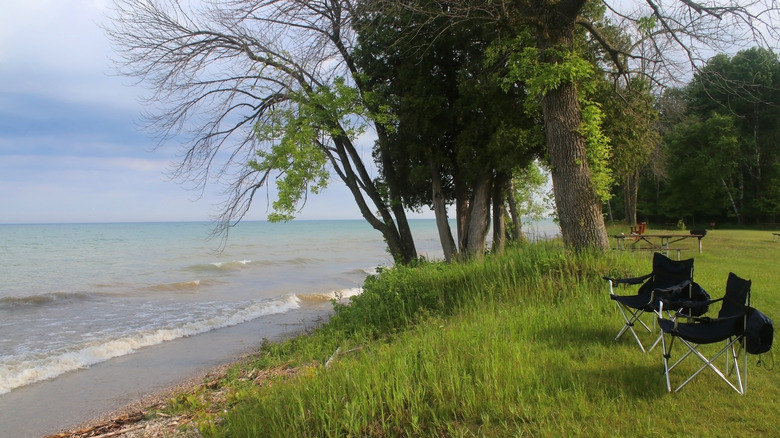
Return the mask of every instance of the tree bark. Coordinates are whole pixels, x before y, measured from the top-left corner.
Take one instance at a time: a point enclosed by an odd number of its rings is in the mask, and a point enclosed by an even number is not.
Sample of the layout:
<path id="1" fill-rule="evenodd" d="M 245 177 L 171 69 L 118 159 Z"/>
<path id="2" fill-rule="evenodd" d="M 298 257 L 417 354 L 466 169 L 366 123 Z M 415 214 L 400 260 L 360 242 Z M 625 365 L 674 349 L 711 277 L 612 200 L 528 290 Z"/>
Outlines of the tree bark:
<path id="1" fill-rule="evenodd" d="M 552 170 L 553 190 L 564 243 L 575 250 L 582 250 L 588 248 L 595 248 L 607 251 L 609 244 L 601 209 L 601 204 L 593 188 L 593 184 L 587 161 L 585 140 L 579 132 L 581 118 L 576 89 L 573 84 L 564 83 L 554 90 L 549 91 L 542 100 L 542 105 L 549 153 Z"/>
<path id="2" fill-rule="evenodd" d="M 721 181 L 724 187 L 726 193 L 732 206 L 732 208 L 738 223 L 742 225 L 742 218 L 738 207 L 736 203 L 729 187 L 724 178 L 721 175 Z"/>
<path id="3" fill-rule="evenodd" d="M 387 241 L 389 249 L 396 263 L 406 264 L 418 258 L 414 241 L 403 204 L 401 200 L 398 178 L 388 149 L 388 145 L 386 133 L 383 127 L 379 124 L 375 124 L 377 132 L 378 140 L 379 155 L 383 165 L 383 172 L 389 193 L 389 208 L 392 212 L 395 220 L 388 214 L 384 214 L 385 224 L 394 230 L 393 237 L 397 234 L 397 240 L 394 242 Z"/>
<path id="4" fill-rule="evenodd" d="M 456 180 L 456 216 L 457 234 L 458 250 L 461 254 L 466 253 L 467 243 L 467 238 L 469 218 L 468 219 L 469 211 L 469 202 L 467 193 Z"/>
<path id="5" fill-rule="evenodd" d="M 512 226 L 511 231 L 512 239 L 516 242 L 520 242 L 526 240 L 522 230 L 522 219 L 519 212 L 515 195 L 514 183 L 510 177 L 507 187 L 507 201 L 512 221 Z"/>
<path id="6" fill-rule="evenodd" d="M 479 177 L 474 187 L 471 202 L 469 207 L 468 226 L 466 234 L 466 254 L 470 257 L 475 257 L 480 258 L 484 255 L 486 248 L 486 238 L 489 230 L 490 202 L 490 182 L 488 177 L 483 175 Z"/>
<path id="7" fill-rule="evenodd" d="M 496 177 L 493 188 L 493 197 L 492 201 L 493 207 L 493 231 L 492 252 L 496 254 L 502 254 L 506 244 L 506 207 L 504 201 L 504 196 L 507 178 L 502 175 Z"/>
<path id="8" fill-rule="evenodd" d="M 601 203 L 594 189 L 586 153 L 586 141 L 580 132 L 582 119 L 576 85 L 570 82 L 563 82 L 557 87 L 546 92 L 541 103 L 552 176 L 554 196 L 563 238 L 565 245 L 576 250 L 594 248 L 605 251 L 610 248 L 602 213 Z M 542 62 L 558 63 L 562 61 L 553 49 L 561 47 L 573 48 L 574 21 L 586 0 L 563 0 L 557 3 L 550 3 L 539 0 L 534 1 L 541 24 L 537 31 L 537 44 L 542 54 Z"/>
<path id="9" fill-rule="evenodd" d="M 432 161 L 430 166 L 431 174 L 434 212 L 440 241 L 445 259 L 448 262 L 452 261 L 453 257 L 456 256 L 456 245 L 453 238 L 447 215 L 446 197 L 443 192 L 443 186 L 440 174 L 436 168 Z"/>
<path id="10" fill-rule="evenodd" d="M 625 188 L 624 192 L 625 208 L 625 215 L 628 225 L 634 226 L 637 225 L 637 214 L 636 216 L 638 193 L 639 173 L 638 169 L 629 174 L 625 179 Z"/>

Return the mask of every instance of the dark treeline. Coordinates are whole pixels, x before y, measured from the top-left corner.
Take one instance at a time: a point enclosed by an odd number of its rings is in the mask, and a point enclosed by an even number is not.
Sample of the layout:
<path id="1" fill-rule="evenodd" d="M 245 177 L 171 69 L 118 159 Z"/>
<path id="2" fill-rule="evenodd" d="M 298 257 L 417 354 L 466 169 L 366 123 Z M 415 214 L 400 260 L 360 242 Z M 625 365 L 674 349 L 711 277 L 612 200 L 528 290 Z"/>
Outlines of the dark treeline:
<path id="1" fill-rule="evenodd" d="M 741 51 L 732 57 L 722 54 L 714 57 L 682 88 L 667 89 L 655 104 L 659 115 L 657 131 L 661 134 L 662 143 L 641 171 L 636 210 L 636 220 L 671 225 L 706 226 L 725 223 L 751 225 L 777 222 L 780 215 L 780 77 L 780 63 L 776 55 L 764 49 L 754 48 Z M 625 209 L 625 184 L 615 187 L 613 199 L 608 206 L 613 219 L 634 222 Z"/>

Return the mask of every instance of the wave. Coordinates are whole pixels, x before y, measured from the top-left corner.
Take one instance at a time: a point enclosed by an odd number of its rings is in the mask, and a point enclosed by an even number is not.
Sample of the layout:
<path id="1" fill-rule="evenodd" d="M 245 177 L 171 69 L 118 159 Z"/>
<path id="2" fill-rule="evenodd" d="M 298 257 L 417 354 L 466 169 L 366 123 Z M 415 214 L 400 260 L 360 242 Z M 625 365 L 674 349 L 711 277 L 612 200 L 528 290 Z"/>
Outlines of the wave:
<path id="1" fill-rule="evenodd" d="M 256 263 L 251 260 L 233 260 L 235 261 L 215 262 L 204 264 L 199 264 L 191 266 L 187 269 L 198 272 L 207 271 L 212 271 L 235 270 L 244 268 L 254 263 Z"/>
<path id="2" fill-rule="evenodd" d="M 313 304 L 335 300 L 341 303 L 345 303 L 348 302 L 350 297 L 358 295 L 362 293 L 362 288 L 357 287 L 355 288 L 351 288 L 335 290 L 329 292 L 321 293 L 302 294 L 297 296 L 303 303 L 315 303 Z"/>
<path id="3" fill-rule="evenodd" d="M 199 288 L 218 284 L 219 280 L 209 279 L 196 279 L 196 280 L 168 283 L 162 283 L 148 286 L 132 285 L 126 283 L 104 284 L 97 284 L 93 286 L 101 291 L 93 292 L 55 292 L 26 296 L 12 296 L 0 297 L 0 310 L 12 310 L 25 307 L 40 307 L 60 304 L 64 305 L 76 302 L 91 301 L 109 298 L 146 295 L 150 292 L 182 292 L 193 291 Z"/>
<path id="4" fill-rule="evenodd" d="M 14 296 L 0 297 L 0 309 L 8 309 L 26 306 L 40 306 L 58 302 L 87 301 L 95 298 L 98 294 L 94 294 L 79 292 L 55 292 L 29 296 Z"/>
<path id="5" fill-rule="evenodd" d="M 215 267 L 221 269 L 230 269 L 243 267 L 248 265 L 252 263 L 252 260 L 237 260 L 239 261 L 220 262 L 216 262 L 209 264 Z"/>
<path id="6" fill-rule="evenodd" d="M 39 354 L 15 359 L 10 362 L 0 364 L 0 394 L 7 393 L 14 389 L 40 381 L 51 379 L 65 373 L 79 369 L 87 368 L 93 365 L 113 358 L 130 354 L 139 349 L 159 344 L 165 342 L 247 322 L 263 316 L 282 313 L 300 308 L 301 301 L 296 295 L 289 295 L 275 301 L 254 303 L 236 310 L 229 314 L 215 316 L 205 320 L 187 323 L 180 326 L 144 331 L 118 338 L 96 341 L 63 351 L 54 352 L 43 356 Z"/>
<path id="7" fill-rule="evenodd" d="M 197 272 L 217 272 L 243 269 L 258 265 L 263 266 L 300 266 L 311 265 L 321 263 L 324 259 L 308 257 L 295 257 L 293 258 L 278 260 L 242 260 L 222 261 L 203 264 L 192 265 L 187 269 Z"/>
<path id="8" fill-rule="evenodd" d="M 202 280 L 197 280 L 169 283 L 164 283 L 146 287 L 145 289 L 155 291 L 179 291 L 183 292 L 195 290 L 201 287 L 213 285 L 218 283 L 218 281 L 209 279 L 204 279 Z"/>
<path id="9" fill-rule="evenodd" d="M 357 268 L 346 272 L 347 275 L 357 275 L 374 276 L 378 275 L 379 269 L 376 267 L 372 267 L 370 268 Z"/>
<path id="10" fill-rule="evenodd" d="M 314 258 L 308 257 L 297 257 L 284 261 L 283 264 L 298 265 L 302 265 L 315 264 L 322 261 L 323 259 Z"/>

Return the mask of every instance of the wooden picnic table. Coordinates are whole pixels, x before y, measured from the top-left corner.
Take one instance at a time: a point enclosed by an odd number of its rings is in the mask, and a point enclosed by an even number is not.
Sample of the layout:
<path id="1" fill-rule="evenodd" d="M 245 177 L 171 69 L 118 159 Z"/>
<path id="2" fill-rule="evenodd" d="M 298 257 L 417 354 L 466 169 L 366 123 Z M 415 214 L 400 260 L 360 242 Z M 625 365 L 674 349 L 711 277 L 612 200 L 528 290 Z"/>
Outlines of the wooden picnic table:
<path id="1" fill-rule="evenodd" d="M 685 234 L 663 233 L 635 234 L 622 234 L 610 236 L 616 240 L 616 250 L 650 250 L 664 252 L 668 256 L 669 250 L 677 250 L 679 260 L 681 248 L 674 248 L 670 247 L 671 244 L 692 238 L 698 239 L 698 248 L 700 255 L 702 252 L 702 245 L 701 241 L 705 234 Z"/>

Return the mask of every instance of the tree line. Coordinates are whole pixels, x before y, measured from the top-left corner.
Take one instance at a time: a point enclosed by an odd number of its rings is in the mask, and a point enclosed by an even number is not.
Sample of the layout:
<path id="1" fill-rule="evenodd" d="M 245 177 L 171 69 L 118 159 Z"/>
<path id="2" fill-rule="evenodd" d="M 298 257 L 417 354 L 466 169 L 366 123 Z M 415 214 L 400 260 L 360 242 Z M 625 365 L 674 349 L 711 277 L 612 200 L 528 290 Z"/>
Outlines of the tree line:
<path id="1" fill-rule="evenodd" d="M 626 183 L 615 188 L 616 196 L 612 206 L 620 213 L 613 217 L 635 222 L 637 217 L 647 221 L 694 226 L 727 223 L 751 225 L 776 222 L 780 211 L 780 66 L 777 55 L 766 49 L 756 47 L 740 51 L 734 55 L 717 54 L 683 87 L 666 89 L 653 106 L 658 115 L 655 128 L 661 141 L 653 155 L 653 161 L 640 170 L 639 197 L 635 206 L 636 216 L 623 215 L 621 205 L 626 206 L 624 192 L 631 189 Z"/>
<path id="2" fill-rule="evenodd" d="M 149 124 L 164 144 L 181 140 L 183 154 L 173 176 L 202 188 L 216 181 L 225 185 L 225 199 L 216 231 L 226 232 L 244 216 L 265 188 L 272 220 L 292 220 L 308 199 L 337 178 L 349 189 L 364 219 L 382 234 L 396 263 L 409 263 L 418 257 L 406 215 L 408 210 L 433 209 L 446 259 L 480 256 L 486 251 L 487 232 L 493 228 L 493 250 L 500 251 L 507 238 L 522 239 L 518 204 L 539 162 L 551 173 L 556 212 L 565 245 L 576 250 L 609 248 L 602 206 L 611 199 L 615 182 L 623 186 L 626 216 L 645 213 L 644 181 L 647 165 L 657 165 L 658 137 L 651 128 L 658 122 L 650 92 L 678 72 L 680 59 L 698 71 L 701 47 L 713 49 L 745 36 L 736 31 L 749 30 L 758 42 L 774 31 L 775 5 L 748 8 L 730 0 L 701 4 L 687 0 L 667 6 L 647 0 L 634 10 L 624 10 L 627 4 L 579 0 L 498 2 L 431 0 L 232 0 L 228 1 L 115 0 L 113 22 L 105 28 L 117 50 L 119 71 L 149 87 Z M 355 142 L 369 133 L 375 138 L 371 161 L 362 156 Z M 446 211 L 454 205 L 456 229 L 451 231 Z"/>

